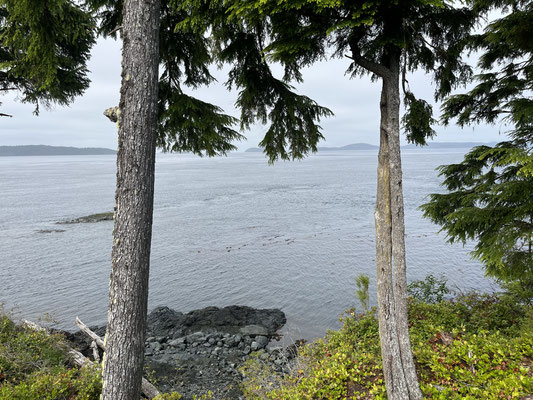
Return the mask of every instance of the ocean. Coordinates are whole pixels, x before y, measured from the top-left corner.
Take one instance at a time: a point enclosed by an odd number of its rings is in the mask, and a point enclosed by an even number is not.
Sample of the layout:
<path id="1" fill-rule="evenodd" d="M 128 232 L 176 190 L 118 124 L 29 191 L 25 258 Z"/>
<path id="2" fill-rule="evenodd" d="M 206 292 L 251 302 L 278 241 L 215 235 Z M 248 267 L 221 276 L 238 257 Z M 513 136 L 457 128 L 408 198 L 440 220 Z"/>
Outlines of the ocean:
<path id="1" fill-rule="evenodd" d="M 371 305 L 375 303 L 375 258 L 373 213 L 375 201 L 377 152 L 370 150 L 354 151 L 324 151 L 297 162 L 279 162 L 270 166 L 262 153 L 233 153 L 226 157 L 208 159 L 186 154 L 157 154 L 156 183 L 150 283 L 149 310 L 162 304 L 183 312 L 208 306 L 246 305 L 259 308 L 281 308 L 289 321 L 282 331 L 286 337 L 311 339 L 339 326 L 338 318 L 347 308 L 357 306 L 354 277 L 362 273 L 370 275 Z M 74 319 L 77 315 L 87 324 L 105 324 L 106 316 L 113 221 L 66 225 L 55 223 L 95 213 L 112 211 L 114 203 L 115 156 L 97 156 L 1 157 L 0 162 L 0 260 L 1 267 L 0 302 L 17 316 L 35 320 L 45 317 L 53 319 L 56 327 L 75 331 Z M 442 191 L 436 166 L 461 161 L 466 149 L 407 149 L 403 154 L 408 280 L 424 279 L 428 274 L 443 275 L 452 289 L 492 291 L 498 286 L 484 276 L 482 266 L 468 255 L 473 245 L 448 244 L 437 226 L 422 217 L 419 205 L 426 201 L 428 194 Z"/>

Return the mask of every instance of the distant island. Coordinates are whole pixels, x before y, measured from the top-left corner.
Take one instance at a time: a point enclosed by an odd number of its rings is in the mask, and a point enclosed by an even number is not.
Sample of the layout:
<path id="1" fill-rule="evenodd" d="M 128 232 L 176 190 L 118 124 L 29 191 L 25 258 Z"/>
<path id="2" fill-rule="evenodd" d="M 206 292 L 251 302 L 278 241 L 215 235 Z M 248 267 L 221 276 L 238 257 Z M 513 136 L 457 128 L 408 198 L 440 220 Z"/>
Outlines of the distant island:
<path id="1" fill-rule="evenodd" d="M 318 151 L 328 151 L 349 150 L 378 150 L 379 146 L 369 144 L 365 143 L 355 143 L 357 144 L 352 144 L 340 147 L 318 147 Z M 254 147 L 255 148 L 250 148 L 244 151 L 247 152 L 263 152 L 263 149 Z"/>
<path id="2" fill-rule="evenodd" d="M 17 146 L 0 146 L 0 156 L 51 156 L 74 155 L 112 155 L 117 154 L 115 150 L 104 148 L 82 148 L 58 146 L 38 145 L 21 145 Z"/>
<path id="3" fill-rule="evenodd" d="M 407 149 L 416 149 L 414 148 L 421 149 L 427 148 L 436 149 L 441 149 L 462 148 L 466 148 L 470 149 L 476 146 L 486 145 L 489 146 L 493 146 L 497 144 L 497 142 L 490 142 L 486 143 L 480 142 L 429 142 L 427 146 L 418 146 L 413 144 L 409 144 L 401 147 Z"/>
<path id="4" fill-rule="evenodd" d="M 347 150 L 378 150 L 380 146 L 364 143 L 357 143 L 339 147 L 318 147 L 318 151 L 328 151 Z"/>
<path id="5" fill-rule="evenodd" d="M 479 142 L 430 142 L 425 146 L 418 146 L 411 144 L 400 146 L 405 149 L 424 149 L 426 148 L 435 149 L 468 148 L 483 145 L 494 146 L 496 142 L 485 143 Z M 318 151 L 333 151 L 356 150 L 378 150 L 380 146 L 364 143 L 357 143 L 339 147 L 318 147 Z M 263 152 L 263 149 L 253 147 L 244 151 L 246 152 Z"/>

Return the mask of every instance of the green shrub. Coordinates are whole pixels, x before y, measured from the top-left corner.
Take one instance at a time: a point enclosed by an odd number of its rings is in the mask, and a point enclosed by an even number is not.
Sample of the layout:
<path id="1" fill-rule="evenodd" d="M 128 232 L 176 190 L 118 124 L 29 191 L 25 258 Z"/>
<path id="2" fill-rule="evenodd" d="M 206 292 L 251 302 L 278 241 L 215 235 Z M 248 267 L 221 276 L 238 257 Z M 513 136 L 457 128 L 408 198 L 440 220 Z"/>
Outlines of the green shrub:
<path id="1" fill-rule="evenodd" d="M 485 295 L 472 293 L 453 300 L 425 303 L 411 298 L 409 304 L 410 335 L 421 386 L 425 399 L 518 399 L 533 392 L 533 330 L 529 329 L 533 320 L 533 311 L 525 306 L 508 301 L 505 296 Z M 267 364 L 261 364 L 261 360 L 251 361 L 243 387 L 247 399 L 297 400 L 302 399 L 387 399 L 383 381 L 378 324 L 375 310 L 365 314 L 357 314 L 351 309 L 343 319 L 341 330 L 329 332 L 326 337 L 304 347 L 289 375 L 276 377 Z"/>
<path id="2" fill-rule="evenodd" d="M 43 332 L 23 328 L 13 323 L 8 316 L 0 314 L 0 400 L 98 400 L 101 389 L 100 371 L 97 367 L 69 368 L 69 358 L 62 349 L 64 344 L 61 335 L 49 335 Z"/>
<path id="3" fill-rule="evenodd" d="M 69 369 L 65 367 L 54 367 L 54 368 L 37 371 L 30 374 L 24 380 L 17 383 L 9 382 L 3 383 L 0 387 L 0 400 L 98 400 L 100 395 L 101 387 L 100 373 L 96 368 L 86 367 L 79 369 L 75 368 Z"/>
<path id="4" fill-rule="evenodd" d="M 445 296 L 451 293 L 450 289 L 447 286 L 447 280 L 443 277 L 436 277 L 431 274 L 426 276 L 425 280 L 420 280 L 409 283 L 407 289 L 409 296 L 419 301 L 427 303 L 437 303 L 444 300 Z"/>
<path id="5" fill-rule="evenodd" d="M 57 335 L 47 335 L 47 333 L 24 329 L 15 325 L 6 315 L 0 315 L 0 373 L 4 380 L 8 380 L 11 382 L 16 382 L 22 379 L 27 375 L 37 371 L 63 365 L 67 362 L 67 356 L 57 347 L 58 341 L 63 340 Z"/>
<path id="6" fill-rule="evenodd" d="M 365 274 L 360 274 L 355 278 L 355 282 L 357 287 L 356 294 L 364 312 L 368 312 L 369 292 L 369 276 Z"/>
<path id="7" fill-rule="evenodd" d="M 182 398 L 181 394 L 177 393 L 178 392 L 175 392 L 171 393 L 164 393 L 157 396 L 152 400 L 179 400 Z"/>

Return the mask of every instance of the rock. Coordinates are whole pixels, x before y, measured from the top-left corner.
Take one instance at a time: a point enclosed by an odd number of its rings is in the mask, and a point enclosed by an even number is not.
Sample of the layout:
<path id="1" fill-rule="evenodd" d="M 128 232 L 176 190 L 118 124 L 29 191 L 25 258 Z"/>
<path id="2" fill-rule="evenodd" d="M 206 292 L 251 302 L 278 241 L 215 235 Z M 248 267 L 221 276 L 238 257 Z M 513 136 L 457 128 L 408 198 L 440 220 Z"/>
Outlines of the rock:
<path id="1" fill-rule="evenodd" d="M 239 332 L 239 328 L 249 325 L 260 325 L 266 328 L 267 332 L 263 335 L 268 336 L 273 334 L 287 322 L 284 314 L 281 310 L 271 309 L 256 309 L 244 306 L 230 306 L 225 308 L 209 307 L 199 310 L 192 311 L 186 314 L 181 327 L 189 332 L 198 331 L 200 330 L 205 332 L 214 331 L 234 334 Z"/>
<path id="2" fill-rule="evenodd" d="M 245 335 L 252 337 L 259 336 L 268 336 L 269 332 L 267 328 L 261 325 L 258 325 L 254 324 L 252 325 L 248 325 L 240 329 L 240 334 Z"/>
<path id="3" fill-rule="evenodd" d="M 202 342 L 206 341 L 202 332 L 196 332 L 188 335 L 184 338 L 186 343 L 191 344 Z"/>
<path id="4" fill-rule="evenodd" d="M 267 345 L 266 348 L 267 352 L 272 353 L 281 353 L 283 351 L 283 347 L 274 345 Z"/>
<path id="5" fill-rule="evenodd" d="M 260 335 L 255 337 L 255 342 L 257 342 L 259 347 L 259 348 L 263 348 L 269 343 L 269 339 L 265 336 L 262 336 Z"/>
<path id="6" fill-rule="evenodd" d="M 162 392 L 178 391 L 183 394 L 183 400 L 192 400 L 194 394 L 203 394 L 212 389 L 214 399 L 243 399 L 238 383 L 242 380 L 238 367 L 249 358 L 252 351 L 258 351 L 262 360 L 273 365 L 275 359 L 280 358 L 262 350 L 268 343 L 269 339 L 285 322 L 285 315 L 279 310 L 258 310 L 248 307 L 232 306 L 222 308 L 210 307 L 185 314 L 173 310 L 167 307 L 156 307 L 148 316 L 147 336 L 145 350 L 145 358 L 147 367 L 158 381 L 158 387 Z M 73 337 L 79 336 L 87 351 L 86 355 L 91 355 L 90 342 L 84 334 L 68 334 Z M 105 336 L 105 328 L 100 328 L 99 335 Z"/>
<path id="7" fill-rule="evenodd" d="M 147 320 L 148 327 L 147 329 L 151 336 L 156 336 L 171 337 L 177 329 L 179 329 L 184 319 L 183 313 L 177 312 L 167 307 L 157 307 L 149 313 Z"/>
<path id="8" fill-rule="evenodd" d="M 183 344 L 185 343 L 185 338 L 177 338 L 179 339 L 174 339 L 169 341 L 168 344 L 171 346 L 178 347 Z"/>
<path id="9" fill-rule="evenodd" d="M 104 213 L 99 213 L 81 217 L 71 220 L 57 222 L 57 224 L 66 224 L 87 223 L 94 223 L 104 221 L 112 221 L 114 213 L 112 212 L 106 212 Z"/>

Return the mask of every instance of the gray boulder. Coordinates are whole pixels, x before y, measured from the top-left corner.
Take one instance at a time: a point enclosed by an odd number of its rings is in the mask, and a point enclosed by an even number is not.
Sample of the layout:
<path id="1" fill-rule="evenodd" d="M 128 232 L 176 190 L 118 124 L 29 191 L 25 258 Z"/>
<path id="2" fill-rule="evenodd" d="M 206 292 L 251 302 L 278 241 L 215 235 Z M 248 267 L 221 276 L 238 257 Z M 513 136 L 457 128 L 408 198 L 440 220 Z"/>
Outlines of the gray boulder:
<path id="1" fill-rule="evenodd" d="M 269 332 L 267 328 L 261 325 L 257 325 L 253 324 L 254 325 L 249 325 L 245 326 L 240 329 L 240 333 L 245 336 L 255 337 L 256 336 L 268 336 Z"/>

